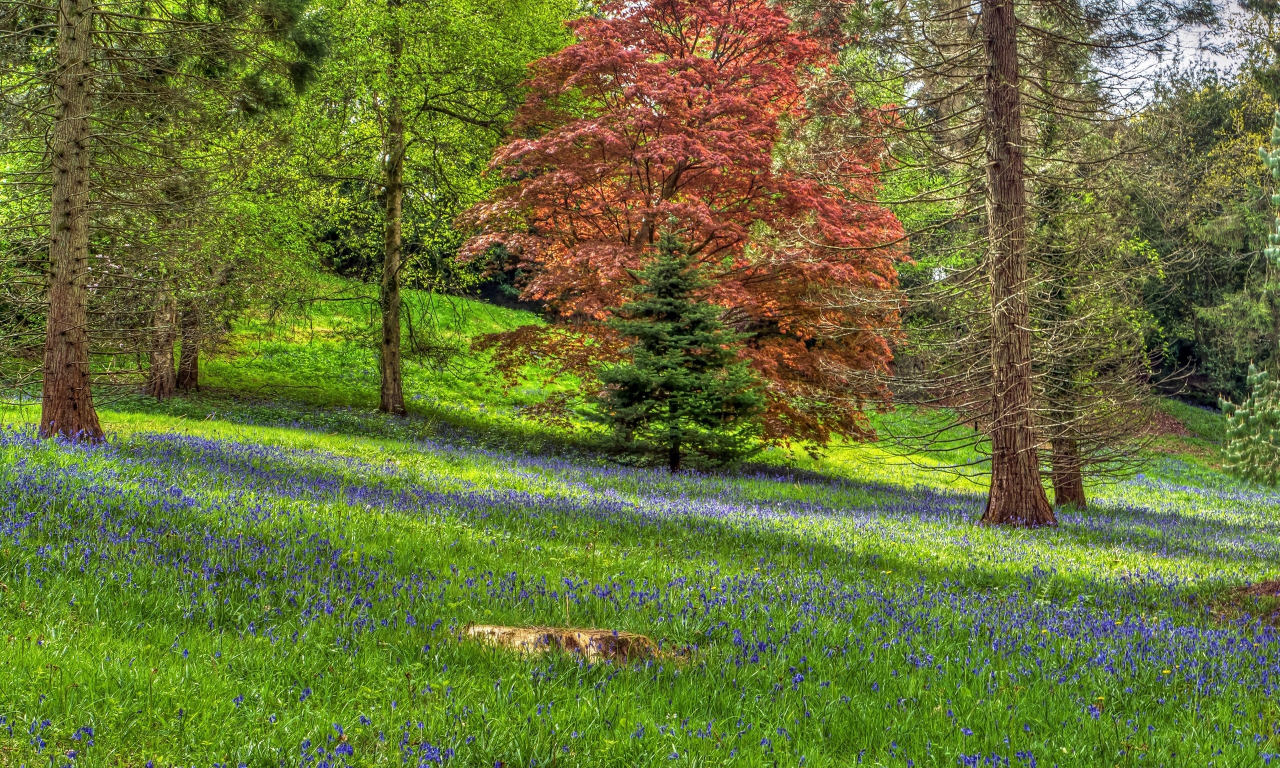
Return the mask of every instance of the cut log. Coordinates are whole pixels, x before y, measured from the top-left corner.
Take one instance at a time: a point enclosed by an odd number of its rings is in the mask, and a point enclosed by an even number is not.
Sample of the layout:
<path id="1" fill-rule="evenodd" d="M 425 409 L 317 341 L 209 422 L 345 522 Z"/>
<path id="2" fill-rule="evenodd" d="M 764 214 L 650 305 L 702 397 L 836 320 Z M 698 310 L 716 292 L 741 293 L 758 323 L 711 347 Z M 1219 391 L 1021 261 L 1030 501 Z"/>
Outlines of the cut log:
<path id="1" fill-rule="evenodd" d="M 486 625 L 471 625 L 464 630 L 467 636 L 498 647 L 508 648 L 522 653 L 539 654 L 557 650 L 580 654 L 589 662 L 618 661 L 625 662 L 656 658 L 662 655 L 656 644 L 646 636 L 610 630 Z"/>

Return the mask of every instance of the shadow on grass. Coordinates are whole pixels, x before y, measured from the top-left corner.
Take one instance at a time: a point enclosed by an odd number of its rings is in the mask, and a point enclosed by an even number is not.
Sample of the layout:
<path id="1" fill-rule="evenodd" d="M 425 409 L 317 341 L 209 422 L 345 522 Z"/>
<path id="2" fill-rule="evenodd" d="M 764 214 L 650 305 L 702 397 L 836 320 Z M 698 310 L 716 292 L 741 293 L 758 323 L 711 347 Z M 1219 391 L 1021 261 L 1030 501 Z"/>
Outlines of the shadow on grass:
<path id="1" fill-rule="evenodd" d="M 520 537 L 528 546 L 564 547 L 585 546 L 590 535 L 616 539 L 629 549 L 678 557 L 685 562 L 710 567 L 722 559 L 746 567 L 757 561 L 788 572 L 823 571 L 830 566 L 873 575 L 883 569 L 894 572 L 894 580 L 980 589 L 1008 588 L 1049 593 L 1063 599 L 1071 595 L 1103 595 L 1116 592 L 1152 592 L 1147 602 L 1185 608 L 1186 583 L 1151 575 L 1093 577 L 1085 573 L 1057 574 L 1028 563 L 1024 569 L 995 572 L 964 562 L 965 520 L 974 518 L 981 505 L 980 497 L 925 488 L 906 489 L 880 484 L 860 484 L 818 477 L 820 486 L 877 493 L 881 502 L 867 507 L 833 506 L 806 500 L 765 509 L 735 499 L 712 505 L 700 505 L 674 487 L 665 489 L 676 496 L 648 493 L 635 500 L 494 489 L 435 490 L 410 477 L 396 478 L 390 486 L 377 465 L 365 465 L 353 476 L 350 466 L 307 466 L 302 457 L 284 453 L 255 453 L 247 465 L 220 452 L 216 462 L 175 456 L 169 445 L 142 444 L 128 450 L 136 459 L 154 451 L 153 462 L 202 464 L 224 476 L 232 484 L 260 491 L 278 492 L 287 478 L 290 497 L 307 486 L 316 500 L 331 499 L 348 504 L 386 506 L 398 513 L 412 515 L 431 509 L 448 511 L 459 519 L 477 521 Z M 922 559 L 868 536 L 851 546 L 822 541 L 795 530 L 750 521 L 795 517 L 830 517 L 874 526 L 878 520 L 894 519 L 952 526 L 958 548 L 953 559 Z M 1058 537 L 1050 546 L 1097 544 L 1096 533 L 1072 527 L 1058 531 L 1008 531 L 1011 544 Z M 1117 546 L 1135 552 L 1153 552 L 1169 543 L 1118 541 Z M 1188 554 L 1215 557 L 1220 553 L 1191 549 Z M 578 522 L 555 532 L 553 523 Z M 648 470 L 632 470 L 638 475 L 662 475 Z M 773 476 L 790 485 L 792 476 Z M 680 484 L 696 483 L 696 478 L 682 478 Z"/>
<path id="2" fill-rule="evenodd" d="M 196 394 L 182 395 L 163 401 L 137 394 L 114 397 L 108 407 L 120 413 L 151 414 L 200 420 L 216 420 L 249 426 L 292 428 L 341 436 L 420 442 L 426 441 L 457 448 L 509 454 L 513 457 L 552 458 L 575 461 L 591 467 L 610 466 L 623 470 L 650 471 L 648 466 L 625 460 L 610 449 L 602 437 L 587 430 L 563 431 L 510 417 L 501 417 L 435 408 L 416 401 L 408 401 L 408 417 L 391 416 L 370 408 L 343 406 L 320 406 L 306 401 L 263 397 L 225 390 L 207 390 Z M 721 470 L 684 473 L 687 478 L 758 479 L 846 488 L 861 487 L 868 491 L 891 492 L 897 485 L 856 481 L 838 474 L 758 462 L 748 462 Z"/>
<path id="3" fill-rule="evenodd" d="M 751 463 L 733 471 L 670 477 L 660 471 L 622 466 L 604 460 L 591 441 L 570 435 L 555 435 L 534 426 L 416 410 L 406 419 L 355 408 L 319 408 L 312 405 L 251 398 L 224 392 L 211 392 L 162 402 L 140 396 L 122 398 L 111 404 L 120 412 L 216 420 L 253 426 L 296 428 L 320 433 L 431 444 L 423 448 L 486 454 L 520 468 L 543 470 L 562 482 L 565 474 L 584 473 L 607 487 L 587 489 L 607 494 L 608 475 L 633 475 L 642 488 L 634 489 L 637 504 L 603 511 L 619 501 L 601 499 L 594 524 L 624 530 L 623 520 L 636 514 L 652 516 L 641 507 L 689 506 L 685 513 L 668 513 L 657 526 L 645 526 L 636 544 L 657 551 L 671 538 L 710 537 L 723 553 L 750 543 L 750 549 L 805 569 L 824 562 L 877 570 L 891 570 L 901 576 L 987 588 L 1020 581 L 1018 575 L 990 573 L 965 564 L 926 563 L 897 553 L 892 547 L 862 546 L 858 552 L 769 528 L 748 528 L 738 521 L 717 520 L 693 508 L 706 499 L 754 507 L 734 514 L 862 519 L 871 522 L 878 518 L 917 519 L 922 524 L 964 524 L 980 514 L 981 495 L 860 480 L 805 469 Z M 1259 525 L 1211 520 L 1186 512 L 1113 504 L 1093 508 L 1085 514 L 1063 516 L 1067 524 L 1055 532 L 1009 532 L 1010 541 L 1042 537 L 1057 538 L 1052 546 L 1113 547 L 1137 564 L 1150 556 L 1185 556 L 1254 566 L 1272 556 L 1275 547 L 1255 537 L 1280 535 L 1280 525 Z M 1097 593 L 1100 581 L 1089 576 L 1056 577 L 1056 584 L 1067 593 Z M 846 498 L 795 499 L 790 486 L 823 491 Z M 554 506 L 569 499 L 553 492 L 540 497 Z M 1221 591 L 1229 584 L 1196 587 L 1198 593 Z M 746 488 L 736 481 L 759 481 L 764 487 Z M 555 514 L 583 514 L 586 510 L 565 508 Z M 530 533 L 517 525 L 511 532 Z"/>

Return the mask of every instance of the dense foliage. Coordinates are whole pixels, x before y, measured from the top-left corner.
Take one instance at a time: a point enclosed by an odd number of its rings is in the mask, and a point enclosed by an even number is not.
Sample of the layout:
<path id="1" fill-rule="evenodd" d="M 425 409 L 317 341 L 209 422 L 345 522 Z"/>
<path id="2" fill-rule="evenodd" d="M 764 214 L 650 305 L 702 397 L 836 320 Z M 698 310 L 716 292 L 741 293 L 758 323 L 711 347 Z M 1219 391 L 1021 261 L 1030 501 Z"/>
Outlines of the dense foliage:
<path id="1" fill-rule="evenodd" d="M 553 323 L 494 340 L 499 362 L 565 357 L 578 374 L 615 359 L 620 348 L 600 323 L 631 287 L 630 273 L 654 257 L 658 224 L 675 219 L 711 283 L 702 294 L 746 340 L 745 355 L 769 387 L 762 422 L 766 441 L 868 436 L 867 404 L 915 398 L 913 376 L 943 369 L 897 328 L 906 298 L 908 324 L 928 326 L 934 348 L 963 352 L 987 334 L 975 319 L 988 288 L 921 302 L 921 290 L 982 273 L 982 184 L 964 170 L 982 144 L 966 138 L 979 95 L 960 86 L 975 72 L 977 50 L 956 43 L 975 30 L 975 18 L 923 18 L 911 2 L 857 14 L 819 2 L 785 6 L 724 0 L 605 5 L 562 26 L 582 10 L 559 0 L 340 3 L 283 1 L 175 6 L 87 4 L 95 9 L 91 154 L 90 261 L 85 276 L 89 360 L 95 388 L 146 385 L 158 398 L 199 385 L 200 347 L 212 352 L 238 317 L 306 306 L 325 295 L 308 272 L 316 263 L 354 279 L 469 293 L 538 311 Z M 1280 279 L 1265 257 L 1273 180 L 1251 152 L 1271 127 L 1275 75 L 1274 2 L 1246 3 L 1240 66 L 1232 73 L 1197 70 L 1163 76 L 1131 117 L 1107 106 L 1102 64 L 1065 39 L 1112 32 L 1081 28 L 1072 8 L 1026 8 L 1026 112 L 1032 184 L 1033 363 L 1046 446 L 1058 436 L 1077 445 L 1041 459 L 1046 464 L 1077 452 L 1083 466 L 1114 466 L 1117 433 L 1134 431 L 1092 400 L 1143 421 L 1151 406 L 1127 396 L 1138 379 L 1203 402 L 1244 397 L 1247 364 L 1271 365 L 1280 346 Z M 45 329 L 49 159 L 43 138 L 56 110 L 57 6 L 4 3 L 3 259 L 0 263 L 0 370 L 10 390 L 29 397 L 40 385 L 39 346 Z M 393 346 L 389 293 L 349 284 L 338 293 L 369 310 L 342 331 L 383 358 Z M 459 350 L 432 337 L 430 316 L 405 314 L 405 360 L 441 367 Z M 568 425 L 581 397 L 531 405 Z M 981 402 L 931 391 L 982 426 Z M 397 222 L 399 264 L 384 271 L 392 219 Z M 402 200 L 391 217 L 387 189 L 393 169 Z M 900 34 L 918 20 L 928 38 Z"/>
<path id="2" fill-rule="evenodd" d="M 393 95 L 399 101 L 406 138 L 402 171 L 405 188 L 402 217 L 403 283 L 446 291 L 473 287 L 476 275 L 453 261 L 466 233 L 453 226 L 454 218 L 483 196 L 490 184 L 480 176 L 518 101 L 528 62 L 564 44 L 560 22 L 568 11 L 567 3 L 536 0 L 490 3 L 405 0 L 401 2 L 317 2 L 316 12 L 323 17 L 332 39 L 330 55 L 292 117 L 297 147 L 296 172 L 308 182 L 309 215 L 317 227 L 320 256 L 335 273 L 361 280 L 378 281 L 384 256 L 385 220 L 383 150 L 390 124 L 386 101 Z"/>
<path id="3" fill-rule="evenodd" d="M 872 136 L 887 115 L 854 103 L 825 76 L 835 54 L 796 29 L 782 7 L 760 0 L 665 0 L 645 4 L 607 3 L 598 14 L 570 22 L 578 42 L 533 64 L 530 91 L 512 126 L 514 136 L 495 153 L 493 171 L 507 183 L 466 217 L 483 231 L 465 249 L 477 257 L 500 245 L 515 257 L 526 299 L 545 302 L 558 316 L 602 320 L 621 302 L 636 270 L 654 256 L 658 229 L 670 220 L 680 228 L 711 283 L 704 293 L 734 328 L 752 334 L 745 353 L 771 387 L 766 429 L 772 436 L 793 435 L 825 441 L 832 432 L 856 436 L 867 431 L 861 408 L 867 397 L 886 395 L 864 374 L 888 369 L 897 317 L 895 261 L 903 255 L 901 226 L 893 215 L 874 201 L 883 145 Z M 858 118 L 867 137 L 853 142 L 826 141 L 814 117 L 828 111 Z M 804 134 L 808 124 L 817 132 L 791 147 L 789 133 Z"/>
<path id="4" fill-rule="evenodd" d="M 1143 288 L 1143 304 L 1155 322 L 1148 342 L 1158 369 L 1183 396 L 1207 405 L 1215 404 L 1220 393 L 1236 400 L 1247 396 L 1246 375 L 1250 361 L 1268 368 L 1280 347 L 1279 281 L 1274 264 L 1263 256 L 1271 229 L 1270 195 L 1275 191 L 1271 174 L 1256 152 L 1269 143 L 1275 104 L 1249 71 L 1235 77 L 1202 71 L 1174 79 L 1160 90 L 1158 99 L 1134 122 L 1133 129 L 1150 149 L 1135 160 L 1121 182 L 1131 203 L 1126 212 L 1137 222 L 1137 234 L 1159 268 Z"/>

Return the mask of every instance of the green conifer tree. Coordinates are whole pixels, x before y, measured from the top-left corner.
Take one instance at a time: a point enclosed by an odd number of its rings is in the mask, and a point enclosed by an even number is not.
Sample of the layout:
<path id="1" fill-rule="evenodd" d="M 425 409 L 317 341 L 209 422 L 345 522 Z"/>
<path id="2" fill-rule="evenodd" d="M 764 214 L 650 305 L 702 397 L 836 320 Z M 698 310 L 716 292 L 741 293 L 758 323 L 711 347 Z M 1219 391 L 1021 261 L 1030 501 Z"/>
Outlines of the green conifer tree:
<path id="1" fill-rule="evenodd" d="M 719 319 L 720 308 L 696 298 L 695 293 L 708 284 L 677 238 L 668 232 L 660 238 L 658 258 L 635 275 L 639 281 L 632 300 L 619 309 L 608 325 L 621 334 L 635 339 L 626 362 L 605 367 L 599 375 L 604 389 L 594 398 L 597 409 L 594 418 L 615 428 L 616 437 L 631 449 L 664 456 L 672 473 L 679 470 L 685 456 L 691 455 L 708 465 L 721 465 L 741 460 L 758 450 L 759 423 L 756 418 L 763 409 L 762 385 L 736 351 L 745 336 L 728 330 Z"/>
<path id="2" fill-rule="evenodd" d="M 1238 406 L 1225 400 L 1219 401 L 1227 420 L 1227 455 L 1225 464 L 1229 471 L 1248 480 L 1272 486 L 1280 484 L 1280 381 L 1275 380 L 1265 371 L 1260 371 L 1251 363 L 1247 380 L 1251 390 L 1250 398 Z"/>
<path id="3" fill-rule="evenodd" d="M 1251 396 L 1240 406 L 1220 399 L 1220 406 L 1227 419 L 1227 455 L 1225 464 L 1228 470 L 1245 479 L 1272 486 L 1280 484 L 1280 382 L 1273 379 L 1267 371 L 1259 371 L 1251 362 L 1247 378 Z M 1268 166 L 1274 179 L 1280 182 L 1280 111 L 1275 111 L 1269 149 L 1259 148 L 1259 157 Z M 1280 216 L 1276 216 L 1275 231 L 1268 236 L 1268 246 L 1263 253 L 1271 263 L 1280 264 Z M 1280 83 L 1280 69 L 1272 68 L 1272 84 Z M 1280 194 L 1273 194 L 1270 201 L 1273 207 L 1280 206 Z"/>
<path id="4" fill-rule="evenodd" d="M 1274 179 L 1280 182 L 1280 111 L 1276 111 L 1273 118 L 1273 128 L 1270 140 L 1273 149 L 1259 148 L 1259 157 L 1269 169 Z M 1276 215 L 1274 231 L 1268 237 L 1268 246 L 1264 251 L 1265 256 L 1273 263 L 1280 264 L 1280 215 Z M 1271 196 L 1270 201 L 1273 207 L 1280 207 L 1280 192 Z M 1280 82 L 1280 69 L 1276 69 L 1276 79 Z"/>

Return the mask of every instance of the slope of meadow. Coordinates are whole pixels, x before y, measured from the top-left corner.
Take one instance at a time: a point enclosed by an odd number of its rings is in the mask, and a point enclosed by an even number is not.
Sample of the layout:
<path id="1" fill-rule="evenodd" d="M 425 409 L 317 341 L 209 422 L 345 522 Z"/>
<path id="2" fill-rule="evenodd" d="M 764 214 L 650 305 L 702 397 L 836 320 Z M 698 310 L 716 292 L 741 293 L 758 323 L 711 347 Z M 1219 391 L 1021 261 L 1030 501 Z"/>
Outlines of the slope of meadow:
<path id="1" fill-rule="evenodd" d="M 789 460 L 778 453 L 735 475 L 680 475 L 614 466 L 517 420 L 512 410 L 537 392 L 503 392 L 476 358 L 409 373 L 415 416 L 401 421 L 369 413 L 377 383 L 369 354 L 337 334 L 350 320 L 336 311 L 306 328 L 247 323 L 205 374 L 215 392 L 162 405 L 122 399 L 103 414 L 112 438 L 98 446 L 35 441 L 31 408 L 5 411 L 0 441 L 0 607 L 5 637 L 0 646 L 0 765 L 660 765 L 931 766 L 1264 765 L 1280 750 L 1280 634 L 1252 615 L 1272 606 L 1228 595 L 1239 585 L 1280 577 L 1280 494 L 1240 485 L 1213 469 L 1208 438 L 1167 439 L 1141 475 L 1093 490 L 1096 505 L 1064 515 L 1056 531 L 992 531 L 973 525 L 982 508 L 981 474 L 929 471 L 930 462 L 967 463 L 966 456 L 903 460 L 872 444 Z M 598 627 L 647 634 L 664 645 L 660 658 L 632 664 L 588 664 L 574 655 L 518 656 L 462 637 L 469 623 Z M 444 329 L 458 339 L 529 318 L 477 304 Z"/>

